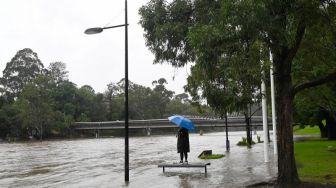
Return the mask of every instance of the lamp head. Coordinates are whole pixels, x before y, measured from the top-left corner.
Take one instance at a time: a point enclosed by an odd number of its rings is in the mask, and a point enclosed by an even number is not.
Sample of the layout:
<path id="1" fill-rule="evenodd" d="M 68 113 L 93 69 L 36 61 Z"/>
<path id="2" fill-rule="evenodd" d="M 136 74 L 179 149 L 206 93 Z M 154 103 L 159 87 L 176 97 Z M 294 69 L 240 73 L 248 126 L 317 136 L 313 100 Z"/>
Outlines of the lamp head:
<path id="1" fill-rule="evenodd" d="M 86 29 L 84 33 L 90 35 L 90 34 L 94 34 L 101 33 L 103 30 L 103 28 L 99 27 L 95 27 L 97 28 L 92 28 Z"/>

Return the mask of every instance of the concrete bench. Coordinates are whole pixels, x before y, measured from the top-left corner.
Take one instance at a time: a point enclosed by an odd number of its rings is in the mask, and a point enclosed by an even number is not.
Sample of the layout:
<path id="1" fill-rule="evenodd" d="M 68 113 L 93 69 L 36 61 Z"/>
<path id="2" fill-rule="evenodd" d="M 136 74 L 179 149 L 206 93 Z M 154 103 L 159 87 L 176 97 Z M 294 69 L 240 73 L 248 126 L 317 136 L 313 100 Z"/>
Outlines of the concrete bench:
<path id="1" fill-rule="evenodd" d="M 165 168 L 204 168 L 205 170 L 205 175 L 207 172 L 207 165 L 209 165 L 212 163 L 175 163 L 171 164 L 163 163 L 164 164 L 159 164 L 158 167 L 162 167 L 163 168 L 163 172 L 165 172 Z"/>

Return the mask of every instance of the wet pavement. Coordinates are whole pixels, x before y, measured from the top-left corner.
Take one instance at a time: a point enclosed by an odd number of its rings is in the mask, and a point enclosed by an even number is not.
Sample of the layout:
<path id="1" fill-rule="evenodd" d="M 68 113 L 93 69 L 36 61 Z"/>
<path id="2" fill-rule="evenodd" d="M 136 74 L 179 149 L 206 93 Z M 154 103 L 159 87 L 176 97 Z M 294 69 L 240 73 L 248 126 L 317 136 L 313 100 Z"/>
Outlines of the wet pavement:
<path id="1" fill-rule="evenodd" d="M 140 137 L 130 137 L 130 182 L 125 185 L 124 178 L 124 138 L 87 139 L 73 140 L 15 143 L 0 143 L 0 187 L 137 187 L 181 187 L 185 188 L 194 187 L 244 187 L 251 184 L 270 180 L 276 176 L 276 162 L 274 158 L 272 143 L 269 147 L 270 162 L 264 163 L 263 144 L 256 144 L 250 149 L 235 144 L 246 134 L 242 132 L 230 132 L 229 137 L 231 144 L 231 149 L 228 154 L 225 150 L 225 133 L 206 133 L 202 136 L 195 134 L 190 134 L 190 144 L 189 163 L 204 162 L 210 162 L 206 176 L 203 168 L 167 168 L 164 174 L 161 168 L 156 167 L 160 163 L 174 163 L 179 161 L 179 156 L 176 152 L 176 137 L 172 135 Z M 217 154 L 225 154 L 225 158 L 208 160 L 201 160 L 196 157 L 204 150 L 211 150 Z M 254 139 L 256 142 L 256 135 L 252 135 Z M 257 132 L 262 138 L 261 132 Z"/>

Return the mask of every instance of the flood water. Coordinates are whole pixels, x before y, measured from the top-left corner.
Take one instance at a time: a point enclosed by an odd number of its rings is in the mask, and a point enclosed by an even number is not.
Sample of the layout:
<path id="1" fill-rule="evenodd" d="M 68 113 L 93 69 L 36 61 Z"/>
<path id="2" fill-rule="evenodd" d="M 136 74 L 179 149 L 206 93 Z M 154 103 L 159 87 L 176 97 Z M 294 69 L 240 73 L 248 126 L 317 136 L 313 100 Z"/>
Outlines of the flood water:
<path id="1" fill-rule="evenodd" d="M 172 135 L 139 137 L 131 137 L 129 141 L 130 163 L 130 182 L 125 185 L 124 178 L 124 138 L 116 138 L 86 139 L 16 143 L 0 143 L 0 187 L 137 187 L 158 187 L 162 188 L 171 187 L 243 187 L 247 185 L 263 181 L 267 181 L 276 176 L 275 160 L 272 149 L 272 144 L 270 144 L 270 163 L 264 163 L 263 144 L 256 144 L 250 149 L 235 145 L 245 134 L 241 132 L 230 132 L 229 137 L 231 144 L 231 149 L 229 153 L 225 153 L 225 133 L 211 133 L 201 136 L 197 134 L 190 134 L 190 144 L 189 163 L 200 162 L 210 162 L 207 175 L 204 174 L 204 168 L 166 168 L 165 174 L 157 165 L 164 162 L 179 162 L 179 156 L 176 152 L 176 137 Z M 225 158 L 204 161 L 196 157 L 203 151 L 211 149 L 215 154 L 225 154 Z M 254 134 L 253 140 L 257 140 Z"/>

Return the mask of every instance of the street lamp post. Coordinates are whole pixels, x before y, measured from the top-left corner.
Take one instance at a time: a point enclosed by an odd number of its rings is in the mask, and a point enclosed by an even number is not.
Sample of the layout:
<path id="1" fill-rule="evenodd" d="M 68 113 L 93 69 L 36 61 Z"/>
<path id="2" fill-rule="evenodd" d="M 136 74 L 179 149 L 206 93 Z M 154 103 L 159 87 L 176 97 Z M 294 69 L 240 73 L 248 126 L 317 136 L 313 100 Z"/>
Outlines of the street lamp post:
<path id="1" fill-rule="evenodd" d="M 106 27 L 98 27 L 86 29 L 84 33 L 87 34 L 94 34 L 101 33 L 104 29 L 108 29 L 120 27 L 125 27 L 125 79 L 125 128 L 125 181 L 129 183 L 129 128 L 128 99 L 128 29 L 127 4 L 127 0 L 125 0 L 125 24 L 118 25 Z"/>

